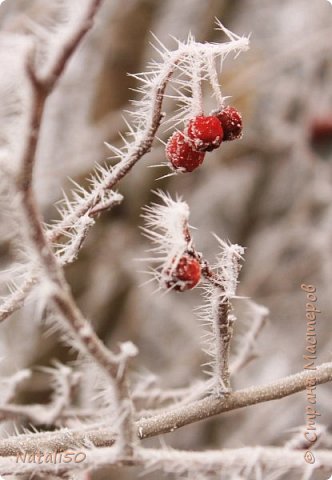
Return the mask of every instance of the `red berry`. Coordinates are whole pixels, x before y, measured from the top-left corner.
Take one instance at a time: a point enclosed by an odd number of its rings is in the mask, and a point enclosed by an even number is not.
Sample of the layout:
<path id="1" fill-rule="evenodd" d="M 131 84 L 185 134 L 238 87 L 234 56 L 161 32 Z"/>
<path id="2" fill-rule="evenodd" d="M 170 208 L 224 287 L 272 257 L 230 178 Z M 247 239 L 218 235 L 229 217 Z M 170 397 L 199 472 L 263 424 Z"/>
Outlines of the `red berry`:
<path id="1" fill-rule="evenodd" d="M 198 151 L 211 151 L 214 149 L 219 147 L 223 139 L 223 129 L 221 124 L 215 116 L 198 116 L 191 120 L 190 120 L 186 129 L 185 132 L 193 148 Z"/>
<path id="2" fill-rule="evenodd" d="M 187 254 L 184 254 L 180 259 L 177 264 L 176 268 L 172 270 L 170 269 L 166 274 L 167 278 L 165 283 L 166 283 L 167 288 L 171 288 L 177 291 L 181 291 L 181 292 L 192 289 L 199 283 L 201 276 L 201 268 L 199 262 L 194 258 Z"/>
<path id="3" fill-rule="evenodd" d="M 194 151 L 191 146 L 187 142 L 183 133 L 181 132 L 175 132 L 170 138 L 167 143 L 166 148 L 166 156 L 168 160 L 172 166 L 175 170 L 180 170 L 184 172 L 191 172 L 201 165 L 204 159 L 205 154 L 200 152 Z"/>
<path id="4" fill-rule="evenodd" d="M 228 106 L 216 115 L 220 122 L 222 126 L 224 133 L 224 140 L 227 141 L 234 140 L 238 139 L 242 137 L 242 116 L 234 107 Z"/>
<path id="5" fill-rule="evenodd" d="M 332 116 L 328 116 L 326 117 L 322 117 L 314 118 L 310 126 L 310 139 L 313 144 L 316 144 L 331 141 L 332 139 Z"/>

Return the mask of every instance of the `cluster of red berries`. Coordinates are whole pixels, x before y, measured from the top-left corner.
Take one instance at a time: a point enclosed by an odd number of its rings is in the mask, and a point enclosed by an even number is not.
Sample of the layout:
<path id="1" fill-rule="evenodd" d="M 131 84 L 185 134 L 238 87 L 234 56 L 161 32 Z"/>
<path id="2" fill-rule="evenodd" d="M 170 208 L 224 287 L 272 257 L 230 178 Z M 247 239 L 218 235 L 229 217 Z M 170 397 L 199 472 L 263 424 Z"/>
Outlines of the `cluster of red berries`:
<path id="1" fill-rule="evenodd" d="M 197 259 L 186 253 L 180 259 L 177 264 L 175 269 L 173 270 L 170 269 L 166 274 L 166 279 L 165 284 L 167 288 L 173 289 L 181 292 L 192 289 L 199 283 L 201 276 L 201 268 L 200 264 Z"/>
<path id="2" fill-rule="evenodd" d="M 233 107 L 229 106 L 213 115 L 207 116 L 197 116 L 189 121 L 183 132 L 178 131 L 173 134 L 168 141 L 166 147 L 166 156 L 171 165 L 174 170 L 180 170 L 183 172 L 191 172 L 201 165 L 205 157 L 205 153 L 213 150 L 219 147 L 222 141 L 228 141 L 241 138 L 242 134 L 242 118 L 240 113 Z"/>

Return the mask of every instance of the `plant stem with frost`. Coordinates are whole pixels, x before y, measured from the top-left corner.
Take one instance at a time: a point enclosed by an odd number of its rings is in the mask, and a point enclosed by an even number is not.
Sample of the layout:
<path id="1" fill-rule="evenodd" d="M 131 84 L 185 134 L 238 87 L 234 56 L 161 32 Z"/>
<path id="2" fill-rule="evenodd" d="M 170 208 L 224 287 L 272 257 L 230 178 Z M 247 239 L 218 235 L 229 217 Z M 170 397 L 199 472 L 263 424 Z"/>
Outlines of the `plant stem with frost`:
<path id="1" fill-rule="evenodd" d="M 178 49 L 173 52 L 167 52 L 162 67 L 152 80 L 139 77 L 146 89 L 147 98 L 143 99 L 141 107 L 145 117 L 144 122 L 140 119 L 138 132 L 130 131 L 137 136 L 131 144 L 126 145 L 127 150 L 120 152 L 120 162 L 112 169 L 104 171 L 101 180 L 97 181 L 91 192 L 87 192 L 82 201 L 72 207 L 61 221 L 48 230 L 46 234 L 48 242 L 56 242 L 84 215 L 95 215 L 99 213 L 98 205 L 108 191 L 117 185 L 118 183 L 151 148 L 157 131 L 163 117 L 162 106 L 166 87 L 178 64 L 184 59 L 190 58 L 193 52 L 202 59 L 211 56 L 224 56 L 228 53 L 246 50 L 248 46 L 248 39 L 237 37 L 227 31 L 230 41 L 221 45 L 197 43 L 193 41 L 186 43 L 180 43 Z M 19 291 L 15 292 L 12 297 L 6 301 L 5 306 L 0 313 L 0 321 L 4 320 L 24 304 L 24 300 L 38 280 L 32 276 L 34 272 L 29 272 L 28 277 L 21 286 Z M 146 106 L 143 102 L 149 102 L 149 109 L 144 113 Z"/>

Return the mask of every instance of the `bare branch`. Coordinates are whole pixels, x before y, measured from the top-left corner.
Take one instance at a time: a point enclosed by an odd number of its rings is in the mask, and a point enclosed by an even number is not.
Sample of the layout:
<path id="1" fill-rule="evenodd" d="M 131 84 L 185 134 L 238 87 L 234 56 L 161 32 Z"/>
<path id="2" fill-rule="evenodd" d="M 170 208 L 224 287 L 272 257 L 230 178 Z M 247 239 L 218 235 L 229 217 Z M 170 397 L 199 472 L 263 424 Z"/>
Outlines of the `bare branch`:
<path id="1" fill-rule="evenodd" d="M 232 392 L 228 396 L 221 398 L 210 396 L 182 407 L 169 409 L 162 414 L 147 418 L 142 418 L 136 422 L 137 434 L 140 439 L 146 438 L 173 431 L 178 428 L 210 417 L 225 412 L 253 405 L 283 398 L 306 389 L 309 379 L 315 378 L 316 385 L 326 383 L 332 380 L 332 362 L 317 366 L 316 371 L 305 371 L 286 377 L 265 385 Z M 64 450 L 72 446 L 71 434 L 76 431 L 67 430 L 44 434 L 36 434 L 14 437 L 0 441 L 0 456 L 14 455 L 22 449 L 21 437 L 23 442 L 27 442 L 28 451 L 38 451 L 39 445 L 44 445 L 46 450 L 53 447 L 47 445 L 48 441 L 59 442 Z M 90 431 L 93 435 L 99 446 L 106 446 L 96 430 L 91 427 Z M 116 434 L 107 430 L 108 442 L 110 437 L 114 440 Z M 79 438 L 84 440 L 86 434 L 80 431 Z"/>
<path id="2" fill-rule="evenodd" d="M 142 419 L 137 422 L 138 434 L 140 438 L 144 438 L 157 435 L 164 433 L 173 431 L 178 428 L 224 412 L 268 401 L 279 399 L 301 391 L 305 390 L 309 379 L 314 378 L 317 385 L 328 382 L 332 380 L 332 363 L 326 363 L 316 367 L 316 371 L 306 371 L 289 376 L 262 386 L 256 386 L 234 392 L 222 398 L 211 396 L 183 407 L 171 409 L 162 414 L 146 419 Z"/>

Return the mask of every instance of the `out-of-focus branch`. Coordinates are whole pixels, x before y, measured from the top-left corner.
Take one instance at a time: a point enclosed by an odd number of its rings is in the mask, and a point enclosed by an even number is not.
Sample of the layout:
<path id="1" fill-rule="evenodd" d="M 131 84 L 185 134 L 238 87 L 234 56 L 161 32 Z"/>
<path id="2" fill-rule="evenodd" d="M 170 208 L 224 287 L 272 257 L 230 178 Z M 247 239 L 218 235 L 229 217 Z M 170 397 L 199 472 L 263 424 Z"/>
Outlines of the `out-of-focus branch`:
<path id="1" fill-rule="evenodd" d="M 239 349 L 239 353 L 233 361 L 230 367 L 231 374 L 233 375 L 238 372 L 252 360 L 255 358 L 255 347 L 257 338 L 266 323 L 268 315 L 268 311 L 265 307 L 260 307 L 260 311 L 258 311 L 254 319 L 250 328 L 246 334 L 243 340 Z"/>
<path id="2" fill-rule="evenodd" d="M 85 35 L 92 27 L 94 18 L 98 10 L 102 3 L 102 0 L 91 0 L 88 9 L 81 22 L 78 23 L 76 29 L 63 45 L 58 56 L 54 58 L 53 63 L 49 70 L 43 77 L 39 77 L 35 70 L 31 56 L 28 60 L 27 70 L 31 81 L 32 107 L 30 122 L 29 138 L 27 143 L 28 147 L 25 150 L 25 158 L 23 158 L 21 175 L 18 179 L 21 190 L 28 190 L 32 182 L 32 177 L 41 122 L 44 111 L 46 101 L 66 67 L 70 59 Z M 35 272 L 30 272 L 29 276 L 23 283 L 18 290 L 9 297 L 3 305 L 0 315 L 0 321 L 4 320 L 24 304 L 24 300 L 38 280 L 35 276 Z"/>
<path id="3" fill-rule="evenodd" d="M 61 76 L 73 54 L 76 50 L 83 38 L 92 27 L 94 22 L 94 19 L 103 1 L 104 0 L 90 0 L 90 3 L 84 16 L 77 26 L 77 28 L 67 40 L 59 51 L 59 54 L 53 59 L 53 63 L 44 77 L 38 78 L 38 82 L 42 85 L 46 87 L 47 90 L 52 90 Z"/>
<path id="4" fill-rule="evenodd" d="M 200 452 L 183 451 L 171 449 L 161 449 L 157 450 L 147 449 L 140 449 L 138 453 L 139 462 L 147 465 L 170 472 L 177 471 L 177 468 L 184 472 L 195 475 L 199 473 L 220 474 L 220 471 L 226 472 L 231 470 L 233 472 L 245 470 L 247 472 L 253 471 L 257 472 L 259 468 L 265 472 L 273 471 L 281 466 L 286 469 L 305 473 L 307 465 L 304 460 L 302 451 L 297 451 L 276 447 L 244 447 L 246 448 L 215 450 Z M 332 454 L 327 450 L 318 450 L 314 452 L 317 459 L 317 463 L 316 468 L 326 472 L 331 471 L 332 465 Z"/>
<path id="5" fill-rule="evenodd" d="M 226 473 L 257 472 L 268 474 L 282 468 L 296 475 L 307 472 L 308 466 L 303 457 L 303 451 L 295 450 L 279 447 L 247 447 L 235 449 L 211 450 L 200 452 L 166 449 L 152 449 L 138 448 L 134 457 L 119 456 L 113 446 L 113 450 L 104 448 L 87 450 L 80 450 L 85 456 L 84 462 L 75 462 L 67 463 L 65 458 L 58 455 L 56 465 L 38 460 L 41 450 L 36 456 L 37 462 L 17 462 L 18 455 L 4 458 L 0 458 L 0 473 L 4 475 L 12 473 L 13 468 L 15 468 L 15 475 L 25 475 L 29 473 L 54 474 L 60 475 L 65 472 L 93 468 L 98 468 L 131 467 L 140 466 L 148 469 L 159 470 L 171 473 L 185 473 L 193 475 L 198 479 L 198 475 L 213 475 L 222 472 Z M 314 458 L 318 460 L 311 467 L 311 471 L 319 470 L 326 473 L 331 471 L 332 465 L 332 457 L 329 450 L 320 449 L 314 451 Z"/>
<path id="6" fill-rule="evenodd" d="M 23 369 L 14 374 L 10 377 L 1 379 L 1 403 L 5 404 L 11 401 L 15 396 L 17 390 L 20 384 L 26 380 L 31 378 L 31 371 L 28 369 Z"/>
<path id="7" fill-rule="evenodd" d="M 23 306 L 26 298 L 34 287 L 38 282 L 38 269 L 36 270 L 32 270 L 27 273 L 27 278 L 2 304 L 0 314 L 0 323 L 8 318 L 12 314 Z M 81 231 L 74 238 L 69 247 L 67 247 L 65 252 L 63 255 L 61 244 L 59 247 L 59 252 L 55 252 L 60 265 L 64 266 L 74 261 L 77 257 L 91 227 L 94 223 L 92 218 L 90 218 L 86 225 L 82 227 Z M 115 194 L 107 206 L 107 210 L 121 203 L 122 197 L 120 194 Z M 93 214 L 96 214 L 100 212 L 94 211 Z"/>
<path id="8" fill-rule="evenodd" d="M 22 189 L 28 189 L 32 181 L 32 175 L 41 122 L 45 106 L 46 101 L 62 74 L 68 62 L 84 36 L 92 26 L 94 17 L 100 6 L 103 0 L 91 0 L 89 7 L 81 22 L 77 25 L 77 29 L 73 32 L 71 37 L 63 44 L 58 57 L 54 59 L 53 64 L 44 77 L 39 77 L 36 71 L 31 58 L 30 57 L 27 68 L 31 82 L 32 92 L 32 109 L 30 123 L 30 137 L 27 144 L 28 146 L 25 151 L 25 158 L 23 159 L 21 176 L 20 180 L 22 184 Z"/>
<path id="9" fill-rule="evenodd" d="M 136 353 L 136 348 L 129 343 L 123 344 L 119 355 L 113 355 L 104 345 L 97 336 L 76 305 L 65 278 L 61 267 L 52 249 L 43 227 L 42 218 L 37 206 L 32 185 L 32 177 L 44 104 L 49 93 L 53 88 L 57 79 L 54 73 L 61 74 L 69 57 L 87 29 L 87 20 L 84 18 L 78 32 L 73 36 L 73 40 L 64 49 L 67 53 L 63 53 L 55 66 L 51 77 L 47 80 L 41 81 L 33 72 L 30 64 L 29 73 L 32 93 L 31 108 L 29 113 L 28 130 L 16 183 L 17 191 L 19 195 L 22 219 L 25 223 L 27 239 L 40 263 L 42 271 L 41 273 L 51 286 L 50 296 L 74 338 L 79 342 L 81 348 L 93 358 L 107 373 L 113 381 L 117 406 L 124 419 L 121 426 L 121 439 L 124 453 L 130 454 L 132 450 L 132 431 L 131 406 L 126 377 L 126 367 L 128 359 Z M 92 9 L 89 13 L 90 24 L 92 19 L 91 15 L 96 11 L 101 2 L 95 1 L 91 3 Z"/>
<path id="10" fill-rule="evenodd" d="M 14 405 L 6 404 L 0 406 L 0 420 L 23 418 L 35 425 L 53 425 L 56 420 L 61 414 L 65 408 L 69 406 L 72 398 L 73 391 L 77 385 L 78 378 L 76 373 L 74 375 L 70 368 L 61 365 L 53 374 L 55 377 L 56 382 L 54 388 L 53 398 L 52 402 L 46 405 Z"/>

